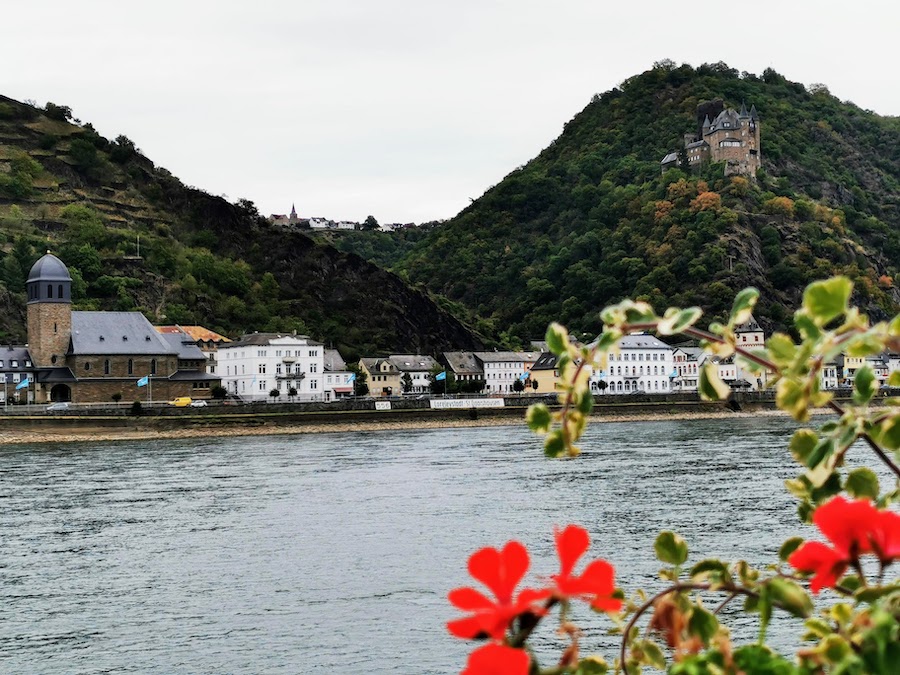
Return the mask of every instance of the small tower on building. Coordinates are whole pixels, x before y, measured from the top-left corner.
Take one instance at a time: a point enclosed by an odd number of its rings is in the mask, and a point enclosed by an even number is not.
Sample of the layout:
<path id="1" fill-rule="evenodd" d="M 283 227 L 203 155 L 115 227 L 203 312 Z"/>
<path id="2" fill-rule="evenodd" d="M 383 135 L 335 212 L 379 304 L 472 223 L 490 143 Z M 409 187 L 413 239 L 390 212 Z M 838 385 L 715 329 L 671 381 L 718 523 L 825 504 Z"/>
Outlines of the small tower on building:
<path id="1" fill-rule="evenodd" d="M 295 224 L 299 221 L 298 216 L 295 207 L 295 206 L 292 202 L 292 208 L 289 217 L 289 223 L 291 224 Z"/>
<path id="2" fill-rule="evenodd" d="M 48 368 L 56 366 L 63 366 L 70 343 L 72 318 L 71 303 L 71 289 L 72 279 L 64 263 L 58 258 L 48 252 L 33 265 L 26 283 L 27 297 L 27 321 L 28 345 L 33 364 L 37 368 Z"/>

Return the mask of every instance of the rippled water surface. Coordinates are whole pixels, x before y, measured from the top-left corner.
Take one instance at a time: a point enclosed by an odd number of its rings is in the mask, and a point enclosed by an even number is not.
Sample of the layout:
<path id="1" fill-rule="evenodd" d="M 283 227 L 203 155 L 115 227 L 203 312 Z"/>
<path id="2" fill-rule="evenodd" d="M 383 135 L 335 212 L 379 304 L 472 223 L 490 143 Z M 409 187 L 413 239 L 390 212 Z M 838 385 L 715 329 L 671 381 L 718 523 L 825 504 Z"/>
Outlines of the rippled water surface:
<path id="1" fill-rule="evenodd" d="M 659 529 L 675 529 L 689 540 L 693 560 L 715 556 L 761 563 L 773 560 L 780 540 L 795 534 L 812 534 L 798 523 L 782 480 L 795 474 L 785 448 L 793 426 L 779 418 L 594 424 L 578 460 L 544 460 L 538 442 L 522 426 L 197 440 L 0 447 L 0 671 L 64 673 L 138 672 L 183 673 L 457 673 L 470 646 L 447 637 L 443 624 L 455 614 L 444 599 L 449 588 L 468 583 L 464 563 L 474 549 L 518 537 L 529 546 L 537 572 L 554 572 L 552 525 L 577 521 L 591 530 L 595 552 L 616 564 L 618 583 L 628 591 L 640 586 L 659 588 L 651 544 Z M 582 611 L 574 617 L 587 628 L 586 647 L 613 655 L 604 620 Z M 557 643 L 549 627 L 539 637 L 545 650 Z"/>

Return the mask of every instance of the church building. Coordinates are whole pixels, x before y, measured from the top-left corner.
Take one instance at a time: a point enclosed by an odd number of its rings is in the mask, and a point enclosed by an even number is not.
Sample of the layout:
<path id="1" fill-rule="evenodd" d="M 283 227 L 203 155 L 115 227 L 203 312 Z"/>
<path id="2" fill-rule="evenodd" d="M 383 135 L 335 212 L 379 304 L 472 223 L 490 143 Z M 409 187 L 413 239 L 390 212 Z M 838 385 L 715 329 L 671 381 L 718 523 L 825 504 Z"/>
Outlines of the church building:
<path id="1" fill-rule="evenodd" d="M 26 285 L 28 350 L 31 357 L 34 379 L 33 400 L 38 403 L 50 401 L 109 402 L 118 393 L 123 401 L 142 400 L 167 400 L 179 397 L 208 398 L 212 386 L 219 384 L 219 378 L 206 372 L 204 355 L 197 346 L 164 338 L 140 312 L 71 311 L 71 276 L 61 260 L 49 253 L 38 260 L 31 269 Z M 138 387 L 138 381 L 145 377 L 146 386 Z"/>

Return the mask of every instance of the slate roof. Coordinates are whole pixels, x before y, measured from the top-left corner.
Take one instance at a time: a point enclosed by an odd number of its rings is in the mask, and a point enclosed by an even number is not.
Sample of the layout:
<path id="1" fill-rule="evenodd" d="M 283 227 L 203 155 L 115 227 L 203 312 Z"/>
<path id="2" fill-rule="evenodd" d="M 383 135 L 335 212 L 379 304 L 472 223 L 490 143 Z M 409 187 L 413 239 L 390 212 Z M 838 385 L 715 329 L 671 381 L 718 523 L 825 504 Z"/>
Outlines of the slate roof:
<path id="1" fill-rule="evenodd" d="M 206 360 L 205 354 L 195 343 L 189 335 L 180 331 L 176 333 L 164 333 L 160 335 L 178 355 L 178 359 L 183 360 Z"/>
<path id="2" fill-rule="evenodd" d="M 47 253 L 38 260 L 32 267 L 29 273 L 28 280 L 30 282 L 39 280 L 42 281 L 71 281 L 71 277 L 64 263 L 54 255 Z"/>
<path id="3" fill-rule="evenodd" d="M 17 372 L 30 371 L 33 366 L 28 349 L 24 346 L 0 346 L 0 372 Z M 15 368 L 10 364 L 15 360 L 18 364 Z"/>
<path id="4" fill-rule="evenodd" d="M 662 349 L 669 350 L 671 347 L 654 336 L 645 334 L 633 334 L 623 336 L 618 343 L 619 349 Z"/>
<path id="5" fill-rule="evenodd" d="M 415 355 L 389 355 L 388 360 L 398 371 L 405 372 L 427 372 L 438 366 L 437 362 L 431 356 Z"/>
<path id="6" fill-rule="evenodd" d="M 71 353 L 85 355 L 127 355 L 131 354 L 162 355 L 174 354 L 177 350 L 171 347 L 140 312 L 75 311 L 72 314 Z"/>
<path id="7" fill-rule="evenodd" d="M 704 140 L 699 140 L 691 143 L 685 146 L 685 149 L 692 149 L 698 147 L 706 146 L 710 145 Z"/>
<path id="8" fill-rule="evenodd" d="M 376 373 L 376 371 L 380 372 L 380 367 L 382 363 L 387 362 L 390 367 L 389 371 L 381 374 L 395 374 L 398 372 L 396 367 L 391 363 L 389 359 L 381 358 L 361 358 L 360 361 L 369 373 Z"/>
<path id="9" fill-rule="evenodd" d="M 677 152 L 673 152 L 668 154 L 661 160 L 660 164 L 665 164 L 677 162 L 678 157 Z"/>
<path id="10" fill-rule="evenodd" d="M 501 352 L 473 352 L 474 356 L 485 363 L 520 362 L 534 362 L 541 355 L 537 352 L 513 352 L 509 351 Z"/>
<path id="11" fill-rule="evenodd" d="M 324 370 L 328 372 L 342 372 L 348 370 L 345 362 L 338 351 L 334 349 L 324 349 Z"/>
<path id="12" fill-rule="evenodd" d="M 543 352 L 531 368 L 531 372 L 536 371 L 551 370 L 555 369 L 559 358 L 551 352 Z"/>
<path id="13" fill-rule="evenodd" d="M 452 351 L 450 352 L 443 352 L 443 356 L 449 368 L 456 374 L 482 374 L 483 370 L 473 352 L 459 351 Z"/>
<path id="14" fill-rule="evenodd" d="M 315 346 L 321 346 L 322 343 L 313 341 L 304 335 L 298 335 L 274 333 L 254 333 L 252 334 L 242 335 L 239 339 L 226 345 L 221 345 L 222 348 L 226 347 L 230 348 L 234 347 L 255 346 L 269 346 L 272 340 L 283 338 L 294 338 L 301 341 L 304 341 L 304 345 Z"/>
<path id="15" fill-rule="evenodd" d="M 749 318 L 746 322 L 735 327 L 735 333 L 758 332 L 763 330 L 759 324 L 751 314 Z"/>

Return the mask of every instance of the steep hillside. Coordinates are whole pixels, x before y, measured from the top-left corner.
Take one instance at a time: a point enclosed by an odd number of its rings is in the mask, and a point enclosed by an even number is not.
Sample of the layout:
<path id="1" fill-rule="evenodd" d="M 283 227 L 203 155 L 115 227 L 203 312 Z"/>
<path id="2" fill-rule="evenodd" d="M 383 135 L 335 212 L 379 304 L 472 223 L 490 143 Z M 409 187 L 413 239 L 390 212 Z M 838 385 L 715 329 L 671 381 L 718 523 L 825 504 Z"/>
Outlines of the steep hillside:
<path id="1" fill-rule="evenodd" d="M 900 118 L 884 118 L 832 97 L 821 84 L 806 88 L 768 69 L 761 77 L 735 71 L 722 64 L 692 67 L 663 63 L 593 100 L 539 156 L 504 179 L 448 223 L 436 229 L 395 267 L 434 291 L 466 305 L 495 329 L 521 341 L 542 334 L 548 321 L 559 318 L 575 329 L 592 332 L 600 328 L 596 310 L 625 296 L 641 296 L 659 306 L 699 304 L 714 314 L 723 312 L 736 290 L 750 284 L 762 288 L 764 300 L 758 317 L 769 327 L 779 326 L 797 304 L 801 288 L 809 281 L 838 271 L 857 279 L 857 301 L 877 316 L 896 311 L 900 297 L 894 283 L 900 263 Z M 699 175 L 676 169 L 660 174 L 660 159 L 681 147 L 683 134 L 697 131 L 704 110 L 755 104 L 760 116 L 762 168 L 755 177 L 725 177 L 724 164 L 709 164 Z"/>
<path id="2" fill-rule="evenodd" d="M 303 332 L 339 348 L 348 356 L 387 351 L 431 353 L 447 347 L 478 347 L 481 340 L 424 293 L 410 288 L 403 280 L 360 258 L 312 241 L 306 235 L 273 227 L 257 213 L 252 203 L 241 199 L 236 205 L 181 183 L 166 170 L 155 166 L 124 135 L 111 142 L 98 135 L 89 124 L 73 124 L 69 109 L 51 104 L 42 110 L 0 96 L 0 309 L 0 341 L 24 340 L 24 279 L 33 261 L 48 248 L 62 257 L 73 274 L 77 308 L 140 309 L 154 322 L 200 323 L 230 335 L 253 330 Z"/>

